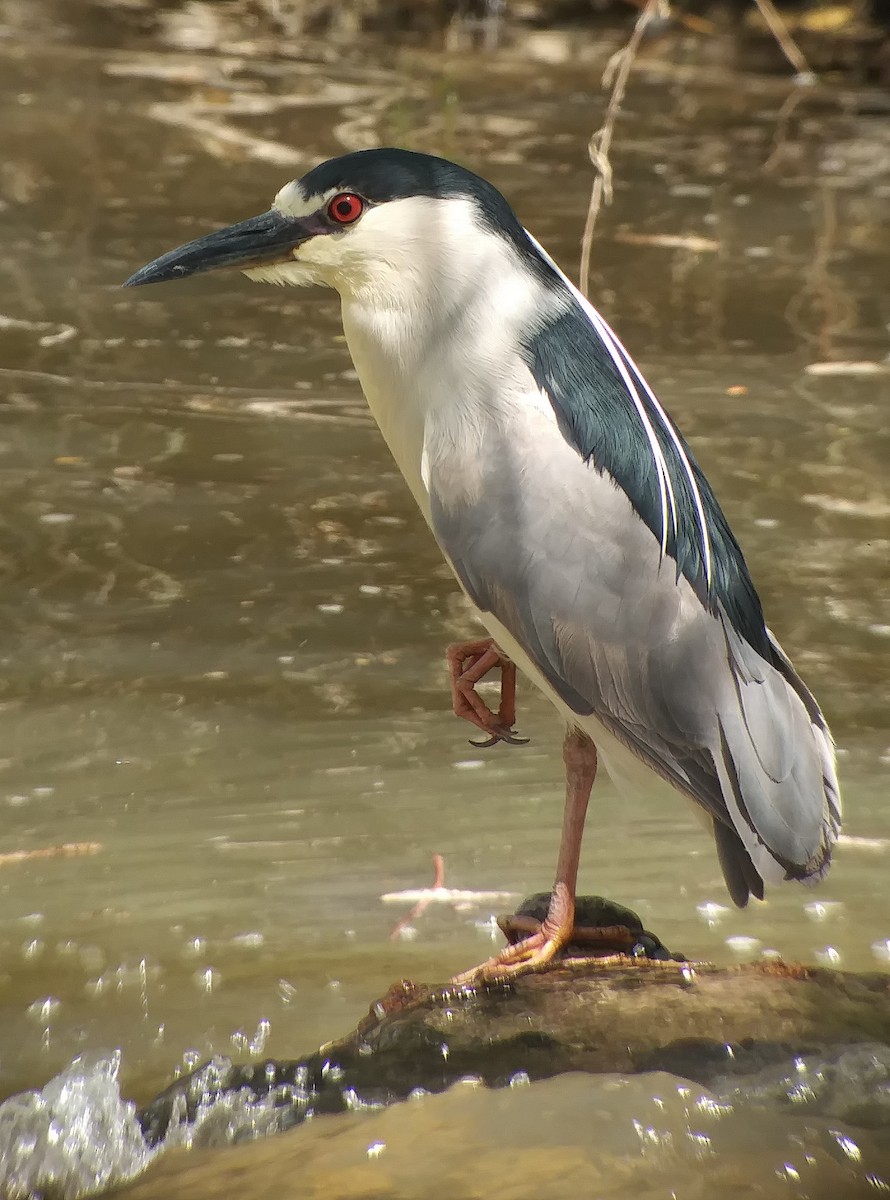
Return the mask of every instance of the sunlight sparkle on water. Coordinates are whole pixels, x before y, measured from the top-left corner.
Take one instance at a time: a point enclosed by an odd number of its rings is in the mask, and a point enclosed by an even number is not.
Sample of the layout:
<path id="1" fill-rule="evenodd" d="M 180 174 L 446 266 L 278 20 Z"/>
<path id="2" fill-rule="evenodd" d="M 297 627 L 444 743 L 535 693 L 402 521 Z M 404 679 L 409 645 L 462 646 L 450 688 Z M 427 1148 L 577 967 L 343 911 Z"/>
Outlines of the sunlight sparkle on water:
<path id="1" fill-rule="evenodd" d="M 757 952 L 761 945 L 760 939 L 752 936 L 738 935 L 725 938 L 725 943 L 729 949 L 739 956 L 747 956 L 752 955 Z"/>
<path id="2" fill-rule="evenodd" d="M 850 1138 L 839 1131 L 833 1130 L 830 1131 L 836 1142 L 847 1158 L 854 1162 L 860 1162 L 862 1156 L 858 1145 Z"/>
<path id="3" fill-rule="evenodd" d="M 821 965 L 829 967 L 838 967 L 842 961 L 842 954 L 834 947 L 829 945 L 815 951 L 814 956 Z"/>
<path id="4" fill-rule="evenodd" d="M 836 901 L 814 901 L 804 904 L 803 909 L 804 913 L 813 921 L 820 922 L 839 916 L 843 911 L 843 903 Z"/>
<path id="5" fill-rule="evenodd" d="M 219 986 L 221 977 L 219 972 L 212 967 L 208 966 L 202 970 L 195 972 L 192 978 L 194 982 L 204 993 L 209 995 L 213 990 Z"/>
<path id="6" fill-rule="evenodd" d="M 711 901 L 708 901 L 698 904 L 696 910 L 701 919 L 705 921 L 709 927 L 713 927 L 720 923 L 731 911 L 727 906 Z"/>

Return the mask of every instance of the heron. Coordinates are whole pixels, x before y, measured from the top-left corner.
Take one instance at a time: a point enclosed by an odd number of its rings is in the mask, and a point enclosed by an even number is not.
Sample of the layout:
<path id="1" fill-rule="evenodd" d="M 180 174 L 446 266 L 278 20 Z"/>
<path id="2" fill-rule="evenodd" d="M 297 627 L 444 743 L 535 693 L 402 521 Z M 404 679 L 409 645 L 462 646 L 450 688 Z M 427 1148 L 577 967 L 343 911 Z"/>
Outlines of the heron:
<path id="1" fill-rule="evenodd" d="M 269 211 L 191 241 L 140 268 L 124 286 L 140 286 L 235 267 L 252 279 L 282 285 L 320 285 L 339 292 L 345 338 L 371 412 L 445 558 L 489 635 L 448 648 L 453 710 L 481 730 L 486 744 L 522 741 L 514 728 L 516 665 L 550 698 L 564 722 L 565 804 L 555 880 L 545 918 L 536 931 L 456 979 L 463 981 L 509 978 L 545 967 L 571 939 L 582 833 L 599 762 L 615 778 L 640 763 L 695 804 L 715 839 L 718 860 L 730 897 L 739 908 L 782 880 L 814 882 L 826 876 L 840 828 L 841 804 L 832 736 L 819 706 L 770 629 L 739 544 L 692 450 L 614 331 L 524 226 L 502 194 L 484 178 L 446 159 L 399 148 L 374 148 L 331 158 L 280 188 Z M 477 691 L 479 681 L 500 668 L 502 696 L 496 712 Z"/>

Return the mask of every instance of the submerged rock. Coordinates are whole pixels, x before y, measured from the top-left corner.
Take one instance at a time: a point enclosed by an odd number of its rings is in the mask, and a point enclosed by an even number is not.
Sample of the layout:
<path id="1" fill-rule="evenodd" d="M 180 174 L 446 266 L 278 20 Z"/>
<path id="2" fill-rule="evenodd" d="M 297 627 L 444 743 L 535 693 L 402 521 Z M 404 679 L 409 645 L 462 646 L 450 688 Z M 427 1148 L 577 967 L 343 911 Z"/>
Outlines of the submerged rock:
<path id="1" fill-rule="evenodd" d="M 172 1085 L 139 1113 L 119 1096 L 115 1063 L 76 1063 L 40 1092 L 12 1098 L 0 1107 L 0 1197 L 72 1200 L 147 1174 L 133 1195 L 289 1195 L 297 1178 L 301 1194 L 394 1200 L 499 1194 L 507 1200 L 593 1194 L 663 1197 L 666 1179 L 690 1196 L 758 1194 L 781 1197 L 800 1185 L 812 1199 L 865 1196 L 890 1185 L 890 975 L 856 975 L 777 962 L 723 968 L 674 957 L 629 911 L 596 897 L 580 903 L 575 950 L 599 949 L 599 956 L 569 954 L 539 974 L 478 986 L 395 984 L 350 1034 L 300 1059 L 239 1065 L 218 1057 Z M 501 924 L 509 938 L 522 936 L 541 917 L 549 897 L 533 897 Z M 322 1114 L 341 1114 L 335 1121 L 311 1122 L 292 1137 L 268 1138 Z M 427 1096 L 425 1105 L 395 1103 Z"/>
<path id="2" fill-rule="evenodd" d="M 395 984 L 351 1034 L 296 1062 L 241 1066 L 217 1060 L 171 1087 L 141 1114 L 147 1140 L 174 1146 L 188 1127 L 196 1154 L 162 1156 L 132 1193 L 134 1200 L 158 1200 L 169 1195 L 216 1196 L 236 1185 L 244 1200 L 288 1193 L 296 1180 L 302 1194 L 344 1199 L 421 1200 L 497 1195 L 505 1200 L 560 1200 L 567 1195 L 629 1196 L 645 1200 L 681 1192 L 689 1197 L 805 1194 L 813 1200 L 859 1200 L 890 1184 L 890 975 L 858 976 L 776 962 L 723 968 L 674 957 L 630 912 L 596 897 L 579 904 L 575 951 L 598 945 L 600 957 L 572 954 L 539 974 L 477 987 L 431 987 L 404 981 Z M 209 1154 L 221 1107 L 233 1141 L 298 1124 L 313 1113 L 343 1114 L 271 1140 Z M 529 933 L 546 909 L 547 895 L 532 897 L 500 925 L 510 941 Z M 608 954 L 616 938 L 634 957 Z M 603 940 L 584 931 L 621 929 Z"/>
<path id="3" fill-rule="evenodd" d="M 880 1193 L 890 1177 L 890 1142 L 886 1129 L 863 1132 L 833 1115 L 811 1113 L 799 1105 L 781 1112 L 740 1103 L 728 1105 L 714 1092 L 661 1072 L 627 1077 L 573 1073 L 532 1084 L 516 1080 L 512 1087 L 492 1091 L 468 1079 L 437 1095 L 421 1095 L 382 1111 L 356 1112 L 309 1123 L 282 1136 L 222 1150 L 163 1155 L 121 1200 L 201 1200 L 236 1195 L 242 1200 L 297 1196 L 341 1200 L 550 1200 L 593 1197 L 604 1200 L 663 1200 L 673 1194 L 686 1200 L 745 1200 L 756 1195 L 761 1200 L 866 1200 Z"/>
<path id="4" fill-rule="evenodd" d="M 499 1088 L 520 1075 L 536 1081 L 570 1071 L 631 1074 L 663 1070 L 703 1085 L 756 1074 L 771 1066 L 865 1042 L 890 1047 L 890 975 L 858 975 L 779 962 L 725 967 L 676 961 L 627 909 L 613 925 L 634 922 L 641 957 L 571 957 L 556 962 L 546 971 L 504 983 L 470 986 L 431 986 L 402 981 L 393 985 L 352 1033 L 299 1060 L 237 1065 L 220 1059 L 177 1081 L 139 1114 L 147 1141 L 155 1145 L 177 1123 L 192 1120 L 201 1109 L 233 1094 L 263 1106 L 279 1130 L 300 1122 L 309 1114 L 339 1112 L 362 1105 L 388 1105 L 417 1091 L 440 1092 L 467 1075 Z M 588 899 L 599 924 L 607 914 L 599 897 Z"/>

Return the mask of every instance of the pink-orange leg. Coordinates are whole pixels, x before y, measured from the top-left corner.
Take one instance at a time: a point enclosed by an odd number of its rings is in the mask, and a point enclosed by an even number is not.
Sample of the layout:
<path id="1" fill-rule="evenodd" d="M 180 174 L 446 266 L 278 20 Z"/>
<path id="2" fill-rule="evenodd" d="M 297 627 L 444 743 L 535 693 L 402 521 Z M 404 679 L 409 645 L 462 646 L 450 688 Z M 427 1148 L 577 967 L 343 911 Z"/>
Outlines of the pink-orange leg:
<path id="1" fill-rule="evenodd" d="M 462 984 L 510 978 L 537 970 L 548 964 L 571 939 L 574 921 L 576 888 L 583 829 L 590 795 L 597 771 L 597 754 L 595 745 L 587 735 L 576 728 L 566 734 L 563 753 L 566 771 L 566 798 L 560 847 L 555 882 L 547 915 L 539 930 L 516 944 L 507 947 L 498 954 L 470 971 L 457 975 L 451 982 Z"/>
<path id="2" fill-rule="evenodd" d="M 492 639 L 488 638 L 449 645 L 446 656 L 451 682 L 453 711 L 455 715 L 472 723 L 487 735 L 485 739 L 471 742 L 474 746 L 489 747 L 500 741 L 518 745 L 526 744 L 528 740 L 515 733 L 512 727 L 515 721 L 516 665 L 500 651 Z M 476 691 L 475 686 L 490 671 L 497 667 L 501 669 L 501 693 L 498 711 L 494 713 Z"/>

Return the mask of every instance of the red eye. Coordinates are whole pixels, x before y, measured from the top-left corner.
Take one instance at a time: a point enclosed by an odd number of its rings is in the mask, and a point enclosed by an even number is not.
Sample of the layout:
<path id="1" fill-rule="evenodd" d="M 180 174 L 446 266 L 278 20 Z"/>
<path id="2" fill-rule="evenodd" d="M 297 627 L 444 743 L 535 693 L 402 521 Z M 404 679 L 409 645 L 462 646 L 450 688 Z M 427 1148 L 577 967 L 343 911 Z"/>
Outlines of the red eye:
<path id="1" fill-rule="evenodd" d="M 329 217 L 337 223 L 346 225 L 355 222 L 361 215 L 364 209 L 364 202 L 357 194 L 345 192 L 337 195 L 330 201 L 327 209 Z"/>

